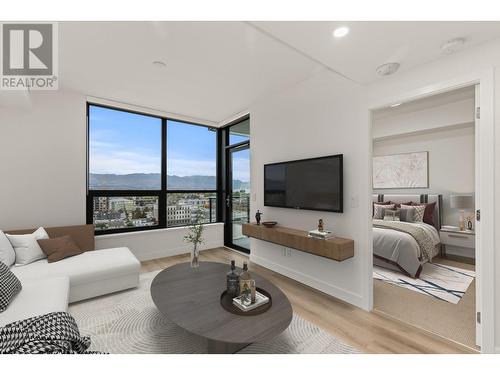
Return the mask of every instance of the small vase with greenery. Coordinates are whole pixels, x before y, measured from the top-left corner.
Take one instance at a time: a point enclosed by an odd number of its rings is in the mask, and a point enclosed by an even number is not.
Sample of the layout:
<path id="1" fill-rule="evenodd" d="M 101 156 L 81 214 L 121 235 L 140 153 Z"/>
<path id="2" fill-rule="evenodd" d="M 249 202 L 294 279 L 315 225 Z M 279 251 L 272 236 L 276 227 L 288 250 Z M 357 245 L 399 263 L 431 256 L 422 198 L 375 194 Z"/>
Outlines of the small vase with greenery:
<path id="1" fill-rule="evenodd" d="M 203 221 L 204 217 L 202 210 L 197 210 L 194 218 L 188 228 L 189 232 L 184 238 L 185 241 L 193 245 L 191 252 L 191 267 L 195 268 L 199 266 L 199 251 L 198 246 L 205 242 L 202 236 L 204 229 Z"/>

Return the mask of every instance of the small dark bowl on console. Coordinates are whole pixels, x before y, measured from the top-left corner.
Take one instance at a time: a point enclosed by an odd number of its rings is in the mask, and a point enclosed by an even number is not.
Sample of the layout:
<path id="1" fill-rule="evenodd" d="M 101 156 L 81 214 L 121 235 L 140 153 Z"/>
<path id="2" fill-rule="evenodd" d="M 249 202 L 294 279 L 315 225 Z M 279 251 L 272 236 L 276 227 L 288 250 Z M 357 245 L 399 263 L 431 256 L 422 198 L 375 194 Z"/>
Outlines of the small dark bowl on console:
<path id="1" fill-rule="evenodd" d="M 263 225 L 267 228 L 271 228 L 275 226 L 278 223 L 275 221 L 265 221 L 267 222 L 262 222 L 262 226 Z"/>

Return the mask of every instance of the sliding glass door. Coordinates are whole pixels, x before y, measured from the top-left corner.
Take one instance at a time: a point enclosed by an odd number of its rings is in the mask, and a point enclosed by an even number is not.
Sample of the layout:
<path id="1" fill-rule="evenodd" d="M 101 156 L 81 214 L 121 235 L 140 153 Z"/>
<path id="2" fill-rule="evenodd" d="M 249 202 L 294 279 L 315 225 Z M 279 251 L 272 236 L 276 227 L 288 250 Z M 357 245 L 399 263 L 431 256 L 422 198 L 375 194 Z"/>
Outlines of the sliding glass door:
<path id="1" fill-rule="evenodd" d="M 226 151 L 225 155 L 226 163 L 226 201 L 225 228 L 225 245 L 247 253 L 250 253 L 250 239 L 242 234 L 242 224 L 250 222 L 250 150 L 249 127 L 249 120 L 248 118 L 228 127 L 226 134 Z"/>

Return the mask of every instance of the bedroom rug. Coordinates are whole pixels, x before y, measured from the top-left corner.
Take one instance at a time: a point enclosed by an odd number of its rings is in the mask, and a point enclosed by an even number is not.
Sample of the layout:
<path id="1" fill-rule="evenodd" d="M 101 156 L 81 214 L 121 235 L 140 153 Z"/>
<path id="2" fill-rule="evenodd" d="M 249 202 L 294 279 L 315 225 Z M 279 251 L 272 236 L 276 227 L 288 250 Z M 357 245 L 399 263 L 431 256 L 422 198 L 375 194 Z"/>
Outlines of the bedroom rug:
<path id="1" fill-rule="evenodd" d="M 433 263 L 425 263 L 418 279 L 414 279 L 397 272 L 376 266 L 373 267 L 373 275 L 374 279 L 427 295 L 438 300 L 456 304 L 461 300 L 470 285 L 475 278 L 475 272 L 470 270 L 463 269 L 448 265 Z"/>
<path id="2" fill-rule="evenodd" d="M 191 334 L 171 322 L 160 313 L 152 301 L 150 294 L 150 283 L 159 271 L 141 274 L 140 284 L 138 288 L 72 304 L 69 308 L 69 312 L 76 320 L 82 335 L 90 335 L 92 343 L 90 349 L 115 354 L 124 353 L 131 354 L 138 353 L 159 354 L 206 353 L 206 340 Z M 240 353 L 257 354 L 284 354 L 289 353 L 298 354 L 302 353 L 347 354 L 359 353 L 356 349 L 344 343 L 331 335 L 324 330 L 294 314 L 290 326 L 282 333 L 273 339 L 265 342 L 255 343 L 243 349 Z"/>

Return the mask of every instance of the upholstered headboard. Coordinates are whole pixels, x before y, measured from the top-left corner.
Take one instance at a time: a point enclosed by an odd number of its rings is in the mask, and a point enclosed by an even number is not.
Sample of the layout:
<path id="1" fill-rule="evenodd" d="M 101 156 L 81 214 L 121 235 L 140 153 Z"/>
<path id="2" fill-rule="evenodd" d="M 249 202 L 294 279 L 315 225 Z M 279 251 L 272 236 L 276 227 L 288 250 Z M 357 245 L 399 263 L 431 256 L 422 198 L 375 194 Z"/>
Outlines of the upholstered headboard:
<path id="1" fill-rule="evenodd" d="M 431 203 L 436 202 L 434 213 L 434 223 L 437 230 L 439 231 L 441 227 L 442 217 L 442 195 L 431 194 L 411 195 L 389 194 L 373 194 L 372 198 L 373 202 L 380 202 L 389 201 L 397 203 L 411 202 L 420 203 Z"/>
<path id="2" fill-rule="evenodd" d="M 90 224 L 91 225 L 80 225 L 57 227 L 43 227 L 46 231 L 50 238 L 59 237 L 67 235 L 71 236 L 72 238 L 80 248 L 85 251 L 95 250 L 94 225 Z M 4 233 L 13 234 L 28 234 L 32 233 L 37 229 L 24 229 L 20 230 L 8 230 Z"/>

